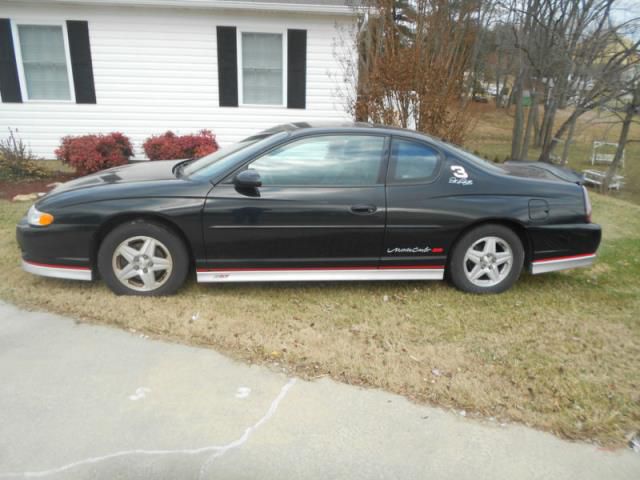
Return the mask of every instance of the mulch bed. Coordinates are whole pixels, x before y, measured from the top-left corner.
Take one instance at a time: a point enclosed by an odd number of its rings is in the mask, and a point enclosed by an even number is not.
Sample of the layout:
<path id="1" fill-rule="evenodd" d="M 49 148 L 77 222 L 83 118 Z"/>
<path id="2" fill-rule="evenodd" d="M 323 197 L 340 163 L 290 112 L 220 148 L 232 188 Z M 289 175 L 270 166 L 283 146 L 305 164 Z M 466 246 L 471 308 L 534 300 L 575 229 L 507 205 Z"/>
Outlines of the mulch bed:
<path id="1" fill-rule="evenodd" d="M 52 188 L 50 187 L 46 186 L 56 182 L 66 182 L 76 177 L 76 175 L 70 174 L 65 174 L 55 173 L 51 176 L 44 179 L 30 180 L 14 180 L 10 181 L 6 180 L 0 180 L 0 199 L 11 200 L 15 195 L 22 194 L 26 194 L 42 192 L 47 192 Z"/>

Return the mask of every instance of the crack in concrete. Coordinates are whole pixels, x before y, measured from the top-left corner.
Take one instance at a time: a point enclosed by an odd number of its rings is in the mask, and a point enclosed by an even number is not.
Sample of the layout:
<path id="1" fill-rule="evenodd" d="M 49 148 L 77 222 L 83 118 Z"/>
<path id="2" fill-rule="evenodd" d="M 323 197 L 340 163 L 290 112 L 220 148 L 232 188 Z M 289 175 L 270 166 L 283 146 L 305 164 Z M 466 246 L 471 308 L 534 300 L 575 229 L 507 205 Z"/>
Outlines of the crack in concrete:
<path id="1" fill-rule="evenodd" d="M 88 458 L 67 464 L 53 469 L 38 471 L 18 472 L 0 473 L 0 478 L 38 478 L 61 473 L 84 465 L 94 464 L 113 459 L 127 456 L 136 455 L 161 456 L 162 455 L 197 455 L 205 453 L 212 453 L 206 459 L 201 467 L 199 477 L 200 479 L 205 475 L 208 468 L 215 459 L 225 454 L 230 450 L 237 448 L 244 444 L 256 430 L 270 419 L 276 412 L 280 403 L 287 394 L 290 389 L 295 383 L 296 379 L 292 378 L 282 387 L 278 395 L 272 402 L 265 415 L 259 419 L 256 423 L 246 428 L 241 437 L 225 445 L 219 446 L 213 445 L 192 449 L 168 450 L 147 450 L 141 449 L 122 451 L 102 456 Z"/>

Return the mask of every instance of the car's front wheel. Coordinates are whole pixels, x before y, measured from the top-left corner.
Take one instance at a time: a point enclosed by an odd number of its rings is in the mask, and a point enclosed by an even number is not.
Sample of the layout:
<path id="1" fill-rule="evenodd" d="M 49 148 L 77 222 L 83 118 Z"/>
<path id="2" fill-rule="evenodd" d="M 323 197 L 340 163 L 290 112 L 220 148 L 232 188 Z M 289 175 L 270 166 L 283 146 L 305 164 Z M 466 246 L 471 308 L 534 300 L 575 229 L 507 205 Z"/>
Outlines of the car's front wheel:
<path id="1" fill-rule="evenodd" d="M 100 246 L 98 253 L 98 269 L 103 279 L 114 293 L 124 295 L 171 295 L 183 285 L 189 270 L 189 255 L 183 242 L 176 234 L 162 224 L 141 220 L 137 220 L 120 225 L 107 234 Z"/>
<path id="2" fill-rule="evenodd" d="M 466 292 L 482 294 L 493 293 L 500 293 L 510 288 L 520 276 L 524 261 L 524 250 L 518 235 L 503 225 L 487 224 L 478 227 L 465 234 L 455 246 L 449 266 L 449 274 L 452 282 L 459 289 Z"/>

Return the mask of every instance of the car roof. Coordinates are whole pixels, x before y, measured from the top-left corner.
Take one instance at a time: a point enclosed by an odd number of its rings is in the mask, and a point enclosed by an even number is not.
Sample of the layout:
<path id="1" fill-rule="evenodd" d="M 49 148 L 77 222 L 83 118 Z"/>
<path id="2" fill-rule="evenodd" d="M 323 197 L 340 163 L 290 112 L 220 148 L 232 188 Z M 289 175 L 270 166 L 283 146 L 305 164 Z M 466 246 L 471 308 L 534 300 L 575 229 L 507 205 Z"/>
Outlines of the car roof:
<path id="1" fill-rule="evenodd" d="M 406 138 L 425 141 L 439 150 L 441 154 L 454 156 L 459 159 L 462 153 L 465 162 L 472 162 L 476 168 L 480 168 L 489 173 L 496 173 L 500 168 L 464 150 L 439 138 L 420 132 L 404 128 L 383 125 L 364 122 L 342 121 L 306 121 L 277 125 L 245 140 L 256 140 L 282 133 L 294 136 L 299 135 L 303 136 L 311 133 L 326 134 L 341 133 L 369 133 L 373 131 L 387 135 L 398 135 Z"/>
<path id="2" fill-rule="evenodd" d="M 417 131 L 403 128 L 371 123 L 365 122 L 343 121 L 301 121 L 277 125 L 261 132 L 250 138 L 261 138 L 282 132 L 286 132 L 292 134 L 304 134 L 310 131 L 316 131 L 320 133 L 348 132 L 353 133 L 362 132 L 370 133 L 374 130 L 380 133 L 400 135 L 429 140 L 438 144 L 442 145 L 443 141 L 439 139 Z"/>

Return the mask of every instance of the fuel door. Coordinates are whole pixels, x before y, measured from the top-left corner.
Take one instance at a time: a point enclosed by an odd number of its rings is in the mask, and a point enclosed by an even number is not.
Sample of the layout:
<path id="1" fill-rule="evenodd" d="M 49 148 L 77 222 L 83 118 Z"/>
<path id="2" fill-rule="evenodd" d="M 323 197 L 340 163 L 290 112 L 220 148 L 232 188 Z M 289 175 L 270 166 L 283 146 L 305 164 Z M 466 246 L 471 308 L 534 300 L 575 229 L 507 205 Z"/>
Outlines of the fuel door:
<path id="1" fill-rule="evenodd" d="M 549 214 L 549 206 L 546 200 L 540 199 L 533 199 L 529 201 L 529 218 L 533 221 L 538 221 L 536 222 L 544 221 L 548 218 Z"/>

